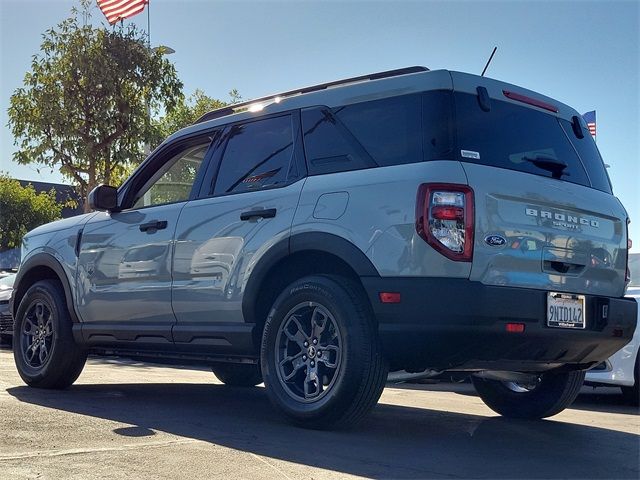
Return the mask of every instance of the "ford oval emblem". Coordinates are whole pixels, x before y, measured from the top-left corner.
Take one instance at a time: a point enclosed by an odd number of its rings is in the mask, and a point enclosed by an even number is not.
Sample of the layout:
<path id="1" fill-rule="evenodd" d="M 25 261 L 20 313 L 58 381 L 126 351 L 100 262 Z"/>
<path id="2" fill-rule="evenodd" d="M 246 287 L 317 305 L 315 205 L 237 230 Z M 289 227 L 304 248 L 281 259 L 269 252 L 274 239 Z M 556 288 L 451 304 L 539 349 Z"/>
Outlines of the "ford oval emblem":
<path id="1" fill-rule="evenodd" d="M 485 243 L 489 245 L 490 246 L 502 246 L 506 244 L 506 239 L 503 237 L 499 235 L 489 235 L 485 237 Z"/>

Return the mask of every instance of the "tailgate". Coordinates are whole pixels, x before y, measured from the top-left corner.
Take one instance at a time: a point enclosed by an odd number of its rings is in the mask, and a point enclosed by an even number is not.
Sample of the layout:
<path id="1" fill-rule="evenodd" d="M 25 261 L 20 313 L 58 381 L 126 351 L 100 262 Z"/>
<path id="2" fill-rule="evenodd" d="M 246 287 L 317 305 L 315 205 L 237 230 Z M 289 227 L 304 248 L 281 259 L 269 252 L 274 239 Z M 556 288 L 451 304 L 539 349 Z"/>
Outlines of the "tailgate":
<path id="1" fill-rule="evenodd" d="M 471 279 L 494 285 L 505 285 L 557 291 L 619 297 L 623 295 L 626 265 L 626 213 L 614 196 L 588 187 L 535 175 L 480 164 L 462 163 L 470 184 L 474 189 L 476 213 L 475 240 Z"/>

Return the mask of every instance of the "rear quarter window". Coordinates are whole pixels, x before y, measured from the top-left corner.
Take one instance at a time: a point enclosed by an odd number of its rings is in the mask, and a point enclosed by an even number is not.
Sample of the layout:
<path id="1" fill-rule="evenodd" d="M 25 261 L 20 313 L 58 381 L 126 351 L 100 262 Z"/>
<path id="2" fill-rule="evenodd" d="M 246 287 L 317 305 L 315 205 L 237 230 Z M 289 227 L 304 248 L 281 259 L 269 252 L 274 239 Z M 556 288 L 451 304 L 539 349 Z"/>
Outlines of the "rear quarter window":
<path id="1" fill-rule="evenodd" d="M 451 98 L 448 92 L 433 91 L 422 94 L 405 95 L 347 105 L 334 108 L 322 107 L 306 108 L 302 112 L 305 152 L 310 174 L 320 174 L 413 163 L 435 159 L 448 159 L 452 158 Z"/>

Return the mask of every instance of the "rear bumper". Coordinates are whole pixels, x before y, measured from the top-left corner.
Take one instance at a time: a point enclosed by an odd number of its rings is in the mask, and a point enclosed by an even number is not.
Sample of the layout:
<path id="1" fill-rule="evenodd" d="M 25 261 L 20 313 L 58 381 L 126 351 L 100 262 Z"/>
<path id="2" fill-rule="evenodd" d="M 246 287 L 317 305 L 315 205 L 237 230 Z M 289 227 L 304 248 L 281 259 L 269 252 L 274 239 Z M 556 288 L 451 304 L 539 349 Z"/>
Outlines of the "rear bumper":
<path id="1" fill-rule="evenodd" d="M 362 277 L 363 284 L 368 295 L 379 326 L 380 338 L 392 369 L 420 369 L 425 368 L 475 370 L 542 371 L 560 367 L 572 369 L 587 368 L 604 360 L 630 341 L 636 325 L 637 305 L 634 299 L 586 296 L 587 325 L 584 330 L 551 328 L 546 326 L 546 291 L 520 288 L 488 286 L 465 279 L 435 278 L 400 278 Z M 381 303 L 379 292 L 396 292 L 401 294 L 401 303 Z M 507 333 L 505 325 L 510 322 L 525 323 L 525 331 L 521 333 Z"/>

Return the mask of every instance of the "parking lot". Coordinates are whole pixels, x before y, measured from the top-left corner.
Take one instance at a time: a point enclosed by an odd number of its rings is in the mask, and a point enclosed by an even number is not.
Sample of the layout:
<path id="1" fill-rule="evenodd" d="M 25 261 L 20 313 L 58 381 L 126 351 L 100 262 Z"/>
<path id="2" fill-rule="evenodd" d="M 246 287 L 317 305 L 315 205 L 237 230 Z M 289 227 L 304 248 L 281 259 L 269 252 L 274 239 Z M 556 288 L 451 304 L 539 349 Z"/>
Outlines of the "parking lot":
<path id="1" fill-rule="evenodd" d="M 15 370 L 11 350 L 0 350 L 0 478 L 172 478 L 216 478 L 237 479 L 306 478 L 313 479 L 367 477 L 374 478 L 639 478 L 640 420 L 636 409 L 624 405 L 616 389 L 584 389 L 574 406 L 550 420 L 535 422 L 505 420 L 495 415 L 476 397 L 470 384 L 389 385 L 371 416 L 356 429 L 344 432 L 309 431 L 287 425 L 274 413 L 263 388 L 243 389 L 222 386 L 211 372 L 103 359 L 90 360 L 78 382 L 67 391 L 44 391 L 25 387 Z"/>

